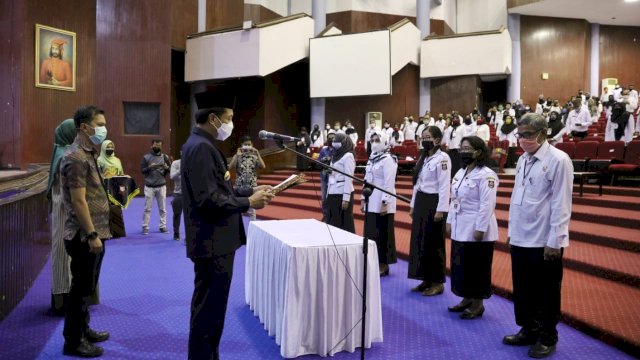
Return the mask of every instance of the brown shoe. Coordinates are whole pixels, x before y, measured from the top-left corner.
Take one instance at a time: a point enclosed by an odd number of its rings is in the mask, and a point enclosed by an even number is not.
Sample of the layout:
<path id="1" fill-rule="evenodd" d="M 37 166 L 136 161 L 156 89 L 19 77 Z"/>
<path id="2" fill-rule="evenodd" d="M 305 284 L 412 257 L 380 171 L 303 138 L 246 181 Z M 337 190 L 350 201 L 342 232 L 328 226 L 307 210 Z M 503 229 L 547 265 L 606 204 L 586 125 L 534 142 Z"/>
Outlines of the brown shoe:
<path id="1" fill-rule="evenodd" d="M 448 307 L 448 310 L 452 312 L 462 312 L 468 308 L 473 304 L 473 301 L 469 299 L 463 299 L 461 302 L 454 306 L 452 306 Z"/>
<path id="2" fill-rule="evenodd" d="M 444 285 L 439 283 L 435 283 L 430 287 L 424 290 L 422 293 L 423 296 L 433 296 L 442 294 L 444 291 Z"/>

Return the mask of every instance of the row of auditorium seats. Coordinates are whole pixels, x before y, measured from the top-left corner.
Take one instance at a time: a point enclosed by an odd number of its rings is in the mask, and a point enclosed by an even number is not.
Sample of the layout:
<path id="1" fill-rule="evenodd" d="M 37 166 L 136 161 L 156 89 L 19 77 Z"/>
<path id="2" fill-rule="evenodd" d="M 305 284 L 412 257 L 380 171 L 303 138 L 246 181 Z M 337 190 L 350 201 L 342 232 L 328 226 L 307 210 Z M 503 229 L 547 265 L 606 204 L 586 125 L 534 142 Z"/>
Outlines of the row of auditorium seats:
<path id="1" fill-rule="evenodd" d="M 616 141 L 596 142 L 596 141 L 566 142 L 560 143 L 555 146 L 569 155 L 573 162 L 575 172 L 595 172 L 610 173 L 615 177 L 621 175 L 636 175 L 640 174 L 640 140 L 630 141 L 625 147 L 624 141 Z"/>

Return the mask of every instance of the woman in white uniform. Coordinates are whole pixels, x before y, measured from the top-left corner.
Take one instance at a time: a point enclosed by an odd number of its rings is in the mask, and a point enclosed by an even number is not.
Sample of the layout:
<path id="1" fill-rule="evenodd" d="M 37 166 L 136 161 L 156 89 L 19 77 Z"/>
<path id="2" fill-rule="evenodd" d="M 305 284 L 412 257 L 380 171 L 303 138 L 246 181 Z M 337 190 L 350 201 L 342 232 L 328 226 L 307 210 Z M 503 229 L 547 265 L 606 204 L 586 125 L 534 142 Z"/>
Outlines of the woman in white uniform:
<path id="1" fill-rule="evenodd" d="M 355 233 L 355 229 L 353 215 L 353 194 L 354 188 L 352 179 L 334 171 L 329 176 L 328 180 L 327 199 L 327 223 L 334 226 L 350 232 Z M 343 133 L 337 133 L 332 143 L 333 153 L 330 166 L 347 174 L 353 175 L 355 170 L 354 147 L 350 137 Z"/>
<path id="2" fill-rule="evenodd" d="M 389 264 L 396 263 L 397 259 L 395 244 L 394 216 L 396 211 L 396 198 L 390 195 L 374 189 L 369 199 L 368 211 L 366 218 L 365 237 L 376 241 L 379 262 L 380 276 L 385 276 L 389 274 Z M 388 147 L 384 140 L 375 132 L 370 136 L 371 152 L 366 168 L 365 180 L 369 183 L 395 194 L 395 180 L 398 166 L 396 158 L 386 151 Z M 364 200 L 360 209 L 364 212 Z"/>
<path id="3" fill-rule="evenodd" d="M 483 300 L 491 297 L 491 274 L 494 244 L 498 237 L 498 227 L 495 212 L 498 179 L 496 173 L 484 164 L 490 157 L 490 153 L 484 141 L 476 136 L 462 138 L 460 153 L 462 167 L 452 179 L 450 212 L 447 218 L 446 232 L 451 236 L 450 260 L 451 264 L 451 291 L 464 299 L 459 304 L 447 308 L 453 312 L 462 312 L 461 319 L 472 319 L 482 316 L 484 311 Z"/>

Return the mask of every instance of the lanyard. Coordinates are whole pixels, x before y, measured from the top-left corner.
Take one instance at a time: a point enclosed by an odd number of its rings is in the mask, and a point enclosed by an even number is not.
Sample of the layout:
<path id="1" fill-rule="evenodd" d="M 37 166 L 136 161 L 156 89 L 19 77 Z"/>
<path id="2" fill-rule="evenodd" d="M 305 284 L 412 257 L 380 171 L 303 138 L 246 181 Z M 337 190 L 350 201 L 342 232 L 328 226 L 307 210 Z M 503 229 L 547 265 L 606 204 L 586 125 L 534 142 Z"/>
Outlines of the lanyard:
<path id="1" fill-rule="evenodd" d="M 464 175 L 459 184 L 455 190 L 455 198 L 458 198 L 458 191 L 459 189 L 462 185 L 466 177 L 469 175 L 470 171 L 466 170 Z"/>
<path id="2" fill-rule="evenodd" d="M 528 172 L 527 169 L 527 164 L 529 161 L 525 161 L 523 167 L 524 165 L 523 174 L 522 185 L 525 186 L 525 181 L 527 178 L 537 159 L 536 157 L 532 157 L 530 161 L 531 162 L 531 165 Z"/>

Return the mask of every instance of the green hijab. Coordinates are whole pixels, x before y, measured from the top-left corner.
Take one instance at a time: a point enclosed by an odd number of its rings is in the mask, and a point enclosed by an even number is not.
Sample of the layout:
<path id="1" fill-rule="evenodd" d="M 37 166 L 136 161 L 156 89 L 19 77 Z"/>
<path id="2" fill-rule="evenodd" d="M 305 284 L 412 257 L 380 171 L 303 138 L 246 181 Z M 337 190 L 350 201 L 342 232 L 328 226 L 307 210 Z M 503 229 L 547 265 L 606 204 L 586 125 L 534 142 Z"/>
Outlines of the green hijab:
<path id="1" fill-rule="evenodd" d="M 50 166 L 47 193 L 48 199 L 51 199 L 51 194 L 53 182 L 57 179 L 61 159 L 69 146 L 74 142 L 77 132 L 75 124 L 73 119 L 66 119 L 57 126 L 54 133 L 54 147 Z"/>
<path id="2" fill-rule="evenodd" d="M 124 174 L 121 162 L 115 155 L 115 145 L 114 148 L 114 152 L 111 156 L 106 154 L 107 146 L 113 142 L 109 140 L 104 140 L 101 146 L 101 151 L 100 155 L 97 160 L 98 165 L 103 176 L 103 177 L 108 178 L 112 176 L 120 176 Z"/>

